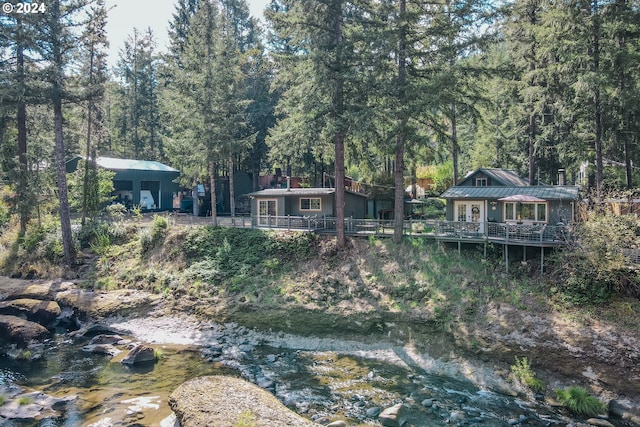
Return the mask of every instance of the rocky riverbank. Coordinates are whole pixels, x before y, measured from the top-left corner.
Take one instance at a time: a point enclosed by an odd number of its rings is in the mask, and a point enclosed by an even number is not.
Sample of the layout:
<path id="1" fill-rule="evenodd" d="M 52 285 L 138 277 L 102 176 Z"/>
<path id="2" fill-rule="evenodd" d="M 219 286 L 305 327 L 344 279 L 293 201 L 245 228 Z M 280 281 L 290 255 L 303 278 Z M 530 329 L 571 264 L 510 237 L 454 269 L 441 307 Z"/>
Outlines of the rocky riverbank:
<path id="1" fill-rule="evenodd" d="M 340 310 L 340 303 L 329 309 L 313 309 L 309 307 L 277 310 L 217 297 L 215 303 L 186 298 L 173 299 L 135 290 L 121 290 L 110 292 L 84 291 L 71 282 L 57 281 L 27 281 L 0 279 L 0 300 L 5 314 L 0 318 L 0 339 L 4 342 L 13 342 L 17 348 L 28 346 L 28 341 L 44 337 L 37 334 L 27 335 L 15 325 L 27 325 L 36 330 L 37 318 L 52 328 L 51 313 L 59 313 L 56 321 L 78 325 L 98 321 L 108 322 L 112 328 L 125 330 L 149 343 L 169 342 L 198 345 L 212 342 L 212 336 L 220 336 L 215 325 L 242 329 L 232 333 L 246 338 L 247 342 L 263 342 L 275 347 L 346 352 L 362 351 L 379 352 L 380 357 L 397 357 L 404 363 L 419 367 L 428 372 L 467 379 L 488 389 L 510 394 L 523 392 L 507 380 L 513 355 L 525 355 L 539 361 L 535 368 L 552 389 L 577 384 L 590 388 L 603 400 L 614 400 L 613 415 L 640 424 L 637 413 L 639 379 L 638 372 L 640 343 L 637 336 L 592 325 L 576 325 L 567 320 L 544 314 L 533 314 L 505 305 L 492 307 L 484 324 L 453 324 L 446 331 L 426 320 L 416 310 L 401 314 L 381 311 L 360 310 L 353 304 L 346 310 Z"/>

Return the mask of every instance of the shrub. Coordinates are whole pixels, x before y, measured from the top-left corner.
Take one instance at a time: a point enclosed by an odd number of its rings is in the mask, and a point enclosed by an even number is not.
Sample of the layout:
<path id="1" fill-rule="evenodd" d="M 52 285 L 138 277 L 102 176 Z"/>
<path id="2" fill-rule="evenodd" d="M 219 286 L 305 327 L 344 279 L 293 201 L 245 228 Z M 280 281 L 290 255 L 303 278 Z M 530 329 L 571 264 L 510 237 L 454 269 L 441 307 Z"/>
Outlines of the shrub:
<path id="1" fill-rule="evenodd" d="M 614 293 L 633 295 L 640 295 L 639 277 L 629 268 L 629 261 L 622 250 L 640 247 L 636 217 L 628 215 L 614 215 L 608 212 L 602 213 L 590 212 L 587 220 L 576 226 L 574 232 L 579 244 L 576 250 L 559 253 L 553 261 L 555 265 L 553 280 L 558 284 L 556 288 L 562 299 L 571 304 L 601 303 L 609 300 Z"/>
<path id="2" fill-rule="evenodd" d="M 153 220 L 151 227 L 151 236 L 154 242 L 158 242 L 166 236 L 169 223 L 166 217 L 158 215 L 154 215 Z"/>
<path id="3" fill-rule="evenodd" d="M 589 416 L 595 416 L 604 413 L 606 410 L 606 404 L 589 394 L 587 390 L 581 387 L 573 386 L 562 390 L 556 390 L 556 394 L 561 404 L 575 414 Z"/>
<path id="4" fill-rule="evenodd" d="M 114 221 L 119 221 L 123 220 L 127 212 L 126 208 L 123 204 L 119 203 L 115 203 L 106 207 L 105 211 L 109 220 Z"/>
<path id="5" fill-rule="evenodd" d="M 516 363 L 511 366 L 511 370 L 514 376 L 518 381 L 531 390 L 535 392 L 540 392 L 544 390 L 545 386 L 544 382 L 538 379 L 532 369 L 530 363 L 526 357 L 519 359 L 516 355 Z"/>
<path id="6" fill-rule="evenodd" d="M 286 268 L 292 261 L 303 258 L 310 252 L 317 237 L 310 233 L 286 233 L 279 234 L 257 230 L 207 226 L 194 228 L 190 230 L 183 247 L 189 266 L 186 272 L 187 277 L 213 284 L 227 285 L 233 290 L 241 289 L 245 285 L 255 282 L 256 277 L 260 276 L 266 268 L 270 274 L 276 274 Z"/>

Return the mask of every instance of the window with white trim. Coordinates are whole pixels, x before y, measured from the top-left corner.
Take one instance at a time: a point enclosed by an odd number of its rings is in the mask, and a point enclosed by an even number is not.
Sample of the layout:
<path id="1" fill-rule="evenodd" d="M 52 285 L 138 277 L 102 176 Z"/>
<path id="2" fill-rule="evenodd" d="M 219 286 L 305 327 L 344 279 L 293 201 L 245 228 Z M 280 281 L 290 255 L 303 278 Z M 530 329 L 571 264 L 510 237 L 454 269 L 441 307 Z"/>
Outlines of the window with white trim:
<path id="1" fill-rule="evenodd" d="M 321 198 L 314 198 L 308 197 L 310 198 L 300 198 L 300 211 L 321 211 Z"/>
<path id="2" fill-rule="evenodd" d="M 484 187 L 488 186 L 488 182 L 487 178 L 476 178 L 476 186 L 479 187 Z"/>
<path id="3" fill-rule="evenodd" d="M 504 204 L 504 221 L 516 221 L 539 222 L 547 222 L 547 204 L 545 203 L 508 202 Z"/>

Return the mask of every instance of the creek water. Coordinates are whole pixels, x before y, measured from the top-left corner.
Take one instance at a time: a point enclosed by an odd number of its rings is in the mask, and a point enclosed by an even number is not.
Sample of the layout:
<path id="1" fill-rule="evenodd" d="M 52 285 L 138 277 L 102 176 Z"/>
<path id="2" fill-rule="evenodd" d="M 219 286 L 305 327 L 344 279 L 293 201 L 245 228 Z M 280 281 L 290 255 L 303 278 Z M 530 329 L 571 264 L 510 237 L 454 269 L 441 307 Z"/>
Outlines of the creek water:
<path id="1" fill-rule="evenodd" d="M 84 352 L 82 348 L 88 340 L 71 339 L 68 334 L 59 334 L 41 349 L 39 358 L 27 361 L 1 356 L 0 361 L 0 391 L 16 386 L 29 390 L 39 390 L 57 397 L 76 395 L 77 399 L 63 406 L 58 415 L 37 421 L 0 420 L 0 425 L 9 427 L 164 426 L 171 413 L 167 401 L 170 394 L 179 384 L 197 376 L 222 374 L 243 377 L 274 393 L 284 404 L 307 418 L 321 422 L 344 420 L 350 426 L 380 425 L 376 415 L 380 410 L 401 402 L 409 409 L 406 427 L 479 424 L 487 426 L 567 426 L 574 421 L 565 414 L 533 399 L 519 398 L 475 384 L 459 374 L 465 367 L 440 364 L 424 355 L 417 357 L 401 347 L 364 344 L 346 341 L 288 337 L 281 334 L 259 334 L 234 325 L 197 325 L 172 319 L 153 323 L 113 322 L 112 326 L 131 333 L 135 340 L 147 342 L 163 354 L 159 362 L 141 367 L 130 367 L 119 362 L 126 351 L 115 357 Z"/>

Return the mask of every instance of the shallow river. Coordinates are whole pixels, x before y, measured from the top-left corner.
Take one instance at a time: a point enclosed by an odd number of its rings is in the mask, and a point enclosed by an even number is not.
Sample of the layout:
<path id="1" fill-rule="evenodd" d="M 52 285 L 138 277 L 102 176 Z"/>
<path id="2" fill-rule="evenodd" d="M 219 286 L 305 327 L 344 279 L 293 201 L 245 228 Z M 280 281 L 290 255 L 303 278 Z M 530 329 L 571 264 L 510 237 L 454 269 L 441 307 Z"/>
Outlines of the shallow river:
<path id="1" fill-rule="evenodd" d="M 112 327 L 161 351 L 162 357 L 158 363 L 139 368 L 119 364 L 126 351 L 114 358 L 81 351 L 87 340 L 74 340 L 64 333 L 48 343 L 40 359 L 27 362 L 0 356 L 0 389 L 17 385 L 29 390 L 39 390 L 58 397 L 76 395 L 78 399 L 65 405 L 58 416 L 35 422 L 0 421 L 3 426 L 73 427 L 142 426 L 172 425 L 166 420 L 171 414 L 167 401 L 169 394 L 182 382 L 200 375 L 225 374 L 242 377 L 271 391 L 286 405 L 307 418 L 321 422 L 344 420 L 351 426 L 380 425 L 376 419 L 380 410 L 401 402 L 409 408 L 409 419 L 406 427 L 479 424 L 487 426 L 525 425 L 530 426 L 570 425 L 574 421 L 562 413 L 534 400 L 518 398 L 500 391 L 507 387 L 496 375 L 460 362 L 441 362 L 408 347 L 288 336 L 281 334 L 262 334 L 232 325 L 201 324 L 189 319 L 158 318 L 133 321 L 111 320 Z"/>

